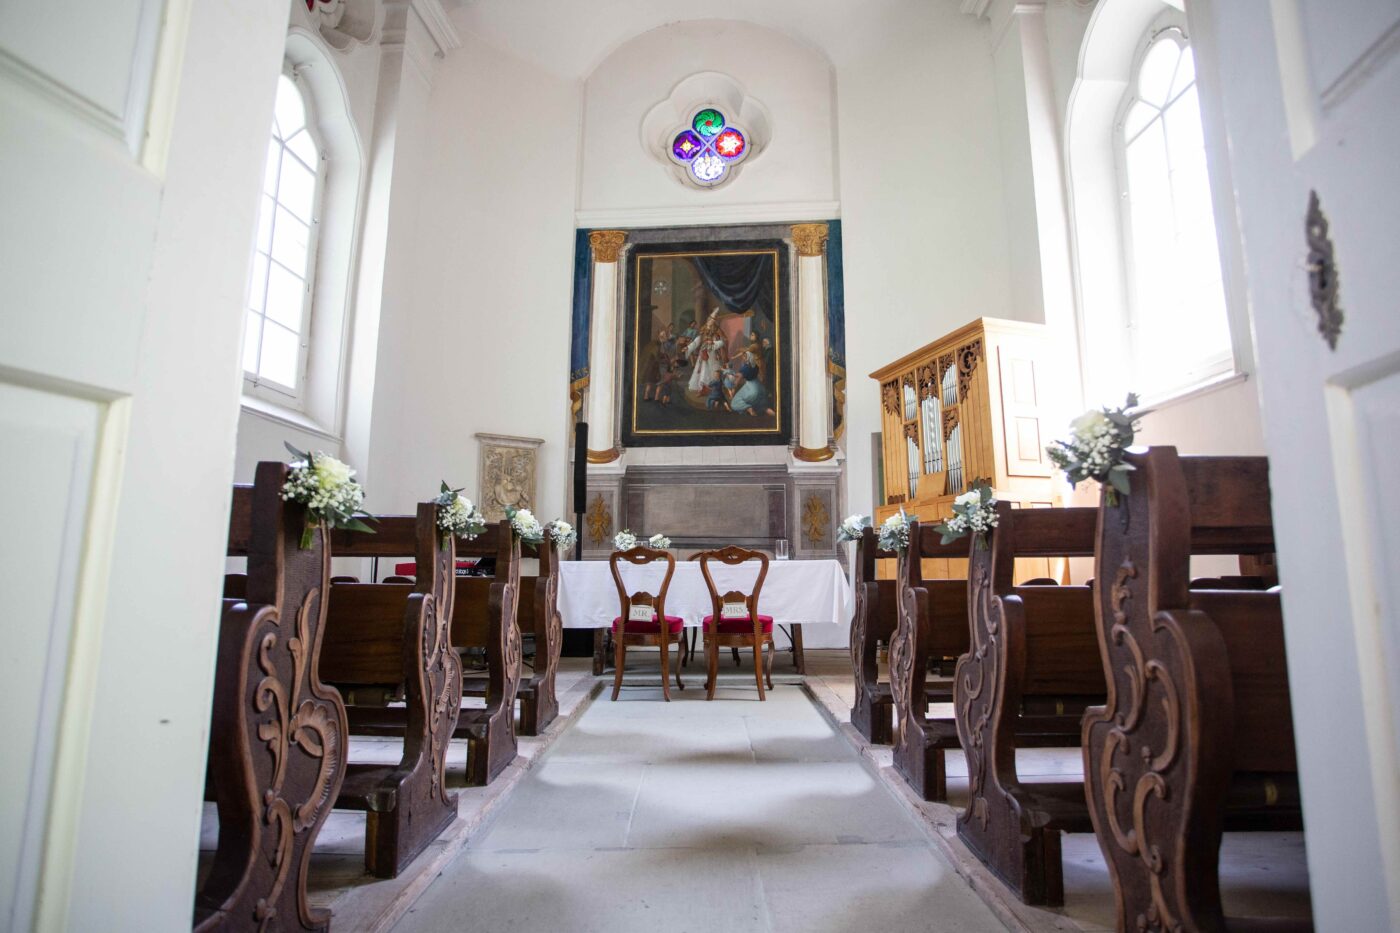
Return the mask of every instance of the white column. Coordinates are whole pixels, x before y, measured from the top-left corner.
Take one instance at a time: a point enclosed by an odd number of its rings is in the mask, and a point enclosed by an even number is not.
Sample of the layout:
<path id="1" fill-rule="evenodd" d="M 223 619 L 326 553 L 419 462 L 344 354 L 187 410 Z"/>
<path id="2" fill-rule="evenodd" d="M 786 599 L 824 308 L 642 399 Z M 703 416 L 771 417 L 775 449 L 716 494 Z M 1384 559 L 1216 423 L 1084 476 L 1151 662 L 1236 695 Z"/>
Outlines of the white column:
<path id="1" fill-rule="evenodd" d="M 829 443 L 831 431 L 831 404 L 827 374 L 827 332 L 824 251 L 829 229 L 824 222 L 793 225 L 792 234 L 797 251 L 798 362 L 799 366 L 798 389 L 799 412 L 798 441 L 794 454 L 799 460 L 818 461 L 830 459 L 834 455 Z"/>
<path id="2" fill-rule="evenodd" d="M 623 230 L 594 231 L 589 238 L 593 254 L 588 401 L 589 445 L 588 458 L 591 463 L 607 463 L 618 458 L 614 413 L 615 409 L 616 355 L 619 256 L 627 235 Z"/>

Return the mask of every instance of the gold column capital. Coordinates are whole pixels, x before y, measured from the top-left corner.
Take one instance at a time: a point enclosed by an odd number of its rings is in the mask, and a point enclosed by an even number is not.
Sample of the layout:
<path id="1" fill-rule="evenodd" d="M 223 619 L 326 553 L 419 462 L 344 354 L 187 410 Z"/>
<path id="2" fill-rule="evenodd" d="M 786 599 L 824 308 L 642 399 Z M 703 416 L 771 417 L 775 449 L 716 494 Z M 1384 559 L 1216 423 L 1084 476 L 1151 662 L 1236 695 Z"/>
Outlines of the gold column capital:
<path id="1" fill-rule="evenodd" d="M 598 263 L 614 263 L 618 261 L 621 249 L 627 237 L 626 231 L 616 230 L 600 230 L 590 233 L 589 240 L 593 253 L 594 261 Z"/>
<path id="2" fill-rule="evenodd" d="M 791 233 L 799 255 L 808 257 L 821 256 L 824 250 L 824 244 L 828 237 L 828 225 L 824 223 L 805 223 L 792 225 Z"/>

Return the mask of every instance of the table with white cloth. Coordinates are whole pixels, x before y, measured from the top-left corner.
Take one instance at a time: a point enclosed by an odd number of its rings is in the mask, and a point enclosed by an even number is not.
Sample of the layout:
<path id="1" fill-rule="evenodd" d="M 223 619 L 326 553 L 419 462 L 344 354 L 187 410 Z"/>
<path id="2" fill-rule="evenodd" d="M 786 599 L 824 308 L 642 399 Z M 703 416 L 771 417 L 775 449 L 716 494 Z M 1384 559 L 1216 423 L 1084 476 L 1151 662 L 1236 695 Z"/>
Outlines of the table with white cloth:
<path id="1" fill-rule="evenodd" d="M 798 670 L 802 672 L 802 647 L 847 647 L 855 600 L 844 566 L 836 560 L 772 560 L 759 597 L 758 613 L 774 617 L 776 647 L 791 647 Z M 560 563 L 558 604 L 564 628 L 595 629 L 595 670 L 601 665 L 601 639 L 620 612 L 619 598 L 608 561 L 564 561 Z M 666 597 L 665 614 L 680 617 L 686 627 L 700 627 L 705 616 L 712 614 L 712 602 L 698 561 L 678 562 Z M 758 573 L 757 561 L 731 566 L 712 561 L 708 567 L 720 594 L 733 590 L 751 592 Z M 665 562 L 635 565 L 623 562 L 618 569 L 629 592 L 657 592 L 665 573 Z"/>

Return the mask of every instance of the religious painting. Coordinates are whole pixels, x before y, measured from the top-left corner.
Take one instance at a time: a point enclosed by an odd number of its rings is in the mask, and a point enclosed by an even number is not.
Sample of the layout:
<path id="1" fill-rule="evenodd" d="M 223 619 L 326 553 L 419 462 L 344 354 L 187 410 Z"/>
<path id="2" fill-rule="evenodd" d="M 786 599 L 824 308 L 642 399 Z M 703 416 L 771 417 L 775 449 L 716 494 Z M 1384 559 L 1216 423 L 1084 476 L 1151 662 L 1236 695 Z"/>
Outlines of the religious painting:
<path id="1" fill-rule="evenodd" d="M 536 481 L 538 447 L 545 442 L 541 439 L 482 433 L 476 433 L 481 445 L 479 469 L 480 493 L 477 504 L 489 522 L 496 522 L 505 518 L 507 509 L 535 509 Z"/>
<path id="2" fill-rule="evenodd" d="M 673 446 L 789 443 L 793 391 L 786 249 L 779 240 L 748 243 L 640 245 L 633 251 L 628 267 L 623 442 L 630 446 Z"/>

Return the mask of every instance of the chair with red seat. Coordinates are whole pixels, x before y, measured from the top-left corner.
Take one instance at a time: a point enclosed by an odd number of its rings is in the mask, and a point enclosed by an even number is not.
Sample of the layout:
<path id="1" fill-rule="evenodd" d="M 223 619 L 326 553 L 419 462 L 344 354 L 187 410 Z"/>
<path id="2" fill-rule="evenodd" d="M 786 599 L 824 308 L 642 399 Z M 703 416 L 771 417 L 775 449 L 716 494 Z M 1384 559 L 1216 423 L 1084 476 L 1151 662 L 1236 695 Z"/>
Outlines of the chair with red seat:
<path id="1" fill-rule="evenodd" d="M 675 569 L 675 558 L 667 552 L 642 545 L 627 551 L 614 552 L 609 559 L 611 572 L 619 594 L 621 613 L 614 621 L 612 628 L 615 650 L 615 680 L 611 700 L 617 700 L 622 684 L 627 646 L 631 645 L 649 647 L 655 646 L 660 648 L 661 684 L 665 701 L 670 702 L 669 679 L 669 648 L 676 643 L 679 651 L 684 639 L 682 618 L 665 614 L 665 600 Z M 620 562 L 642 565 L 665 560 L 667 567 L 657 594 L 652 594 L 644 590 L 629 592 L 620 572 Z M 676 679 L 678 689 L 684 689 L 678 656 Z"/>
<path id="2" fill-rule="evenodd" d="M 730 546 L 700 555 L 701 570 L 711 597 L 712 614 L 703 618 L 704 641 L 708 664 L 707 699 L 713 699 L 717 683 L 719 648 L 728 646 L 735 650 L 741 647 L 749 647 L 753 649 L 755 677 L 760 701 L 765 700 L 763 647 L 767 646 L 768 652 L 766 668 L 768 689 L 772 689 L 771 669 L 775 648 L 773 640 L 774 617 L 758 614 L 759 597 L 768 569 L 769 557 L 761 552 Z M 721 595 L 710 570 L 712 560 L 732 567 L 751 561 L 759 561 L 760 568 L 751 593 L 731 590 Z"/>

